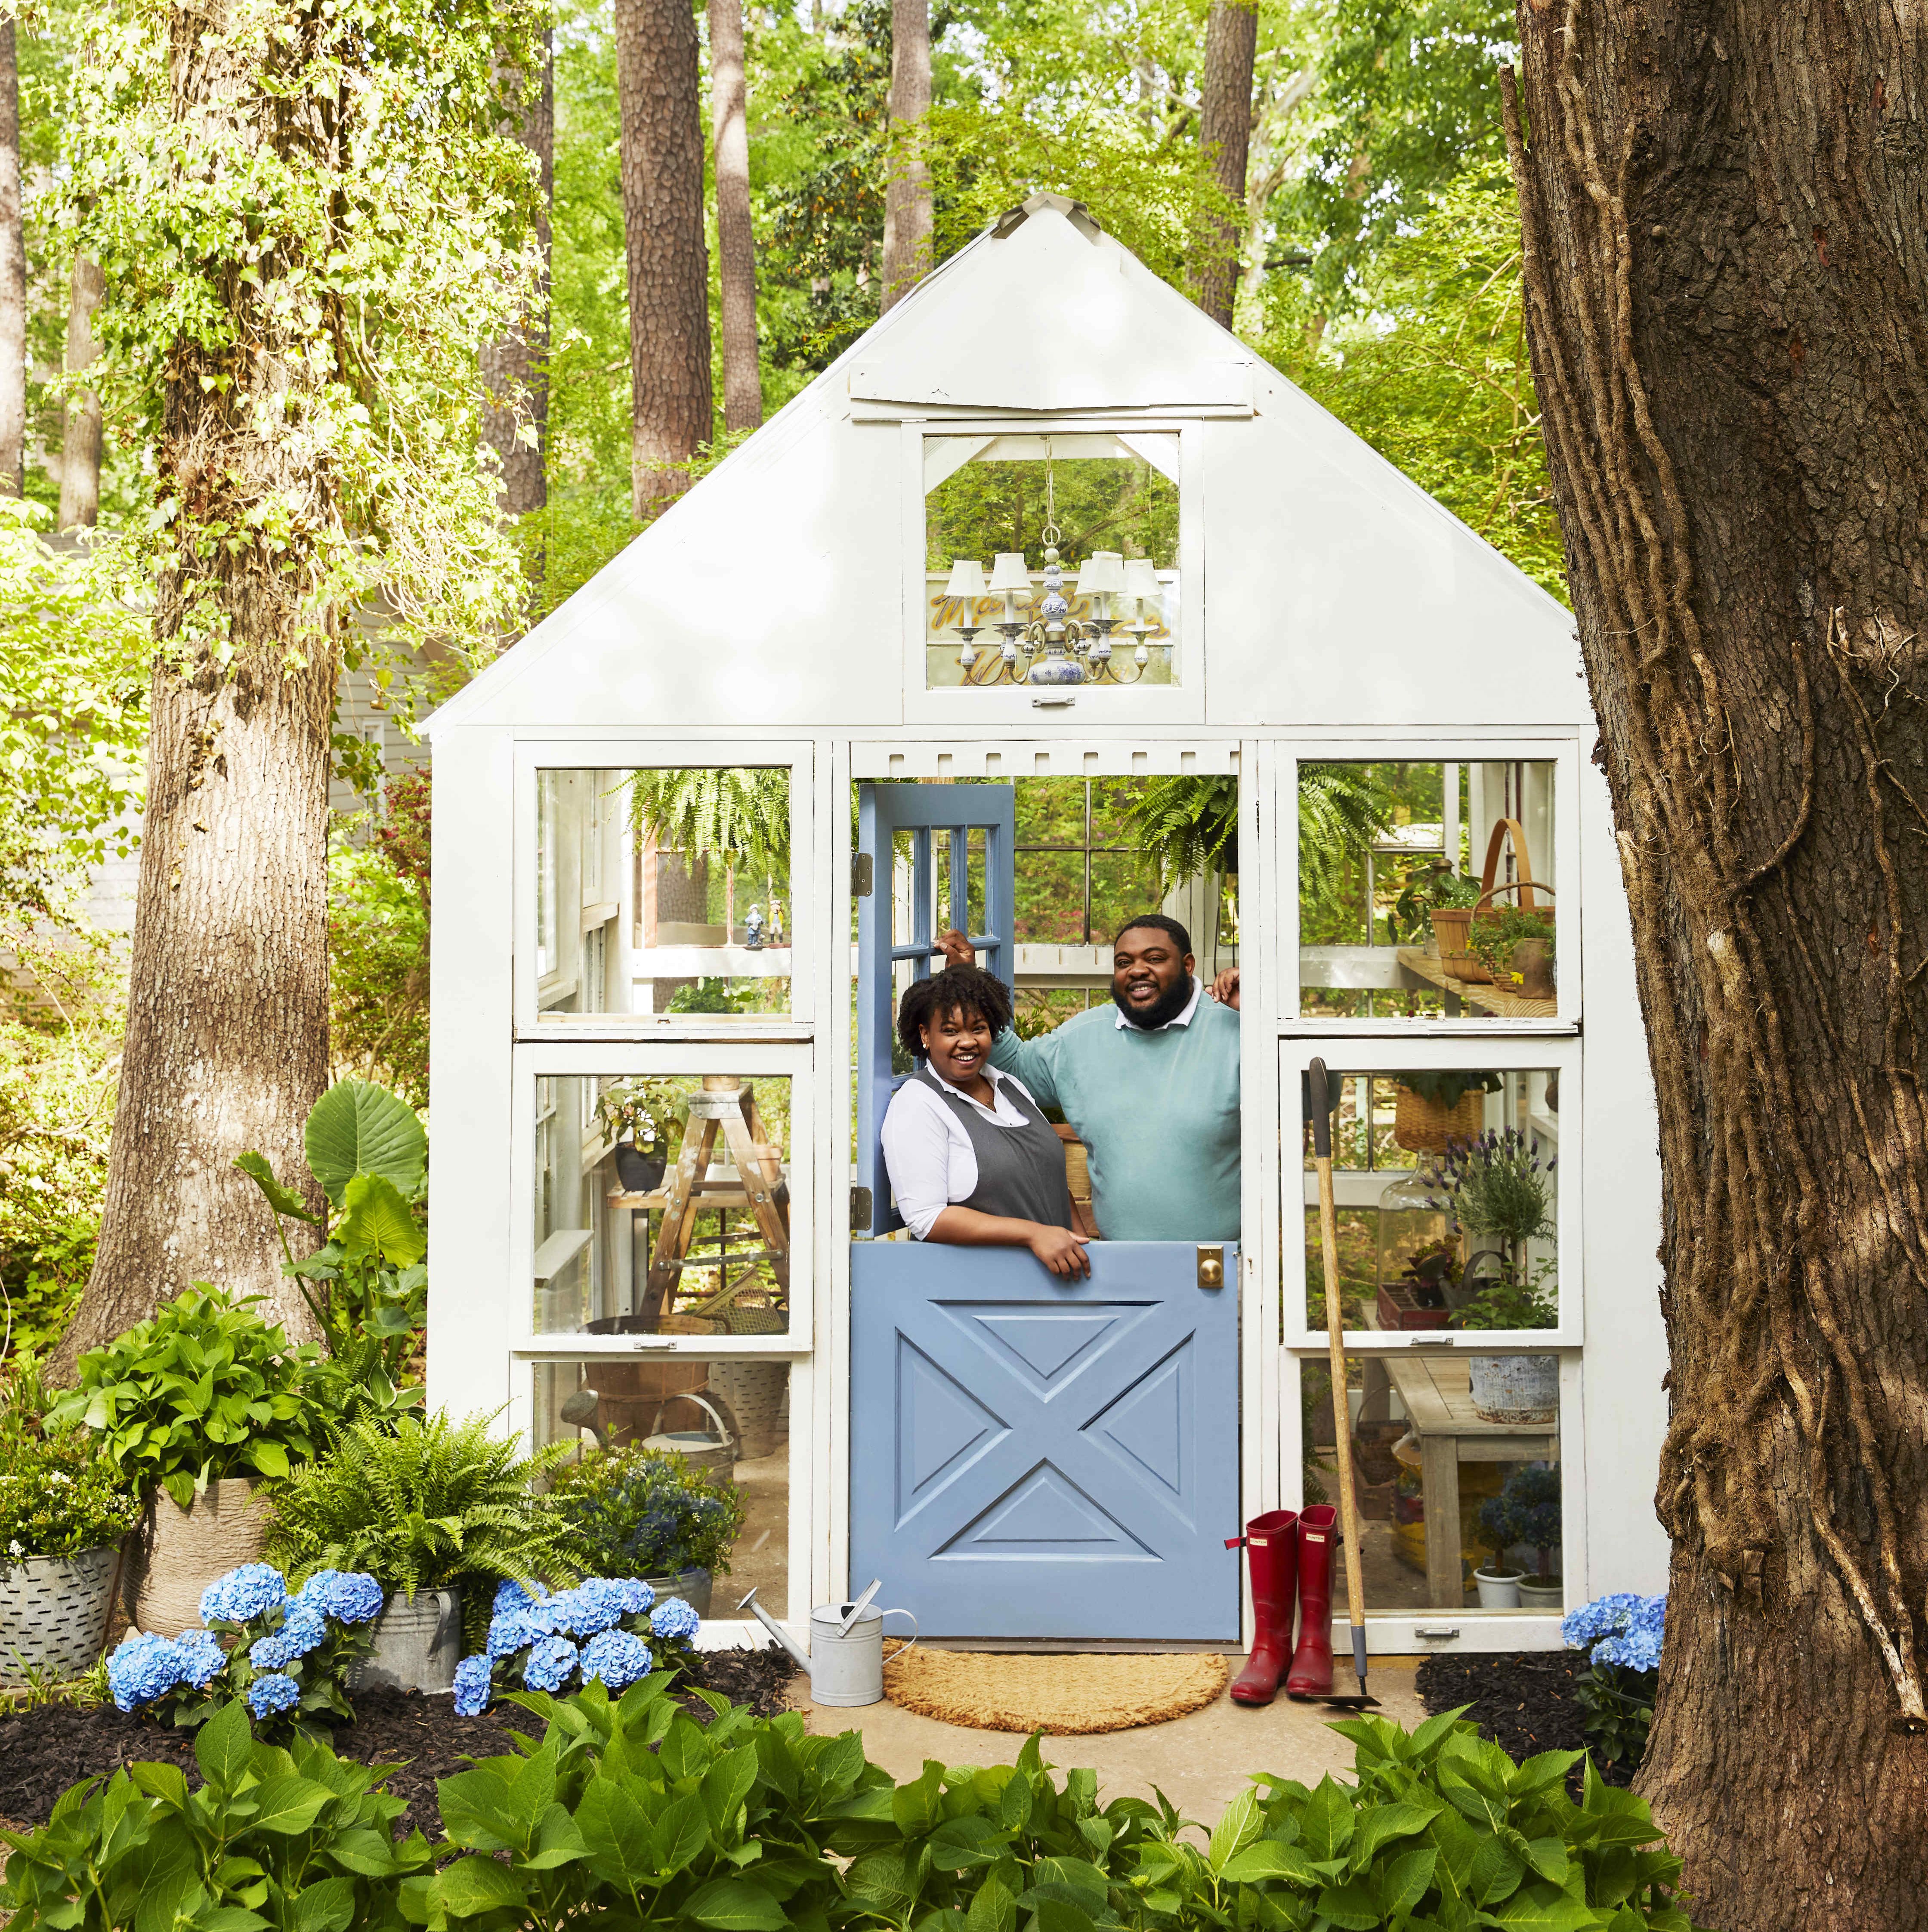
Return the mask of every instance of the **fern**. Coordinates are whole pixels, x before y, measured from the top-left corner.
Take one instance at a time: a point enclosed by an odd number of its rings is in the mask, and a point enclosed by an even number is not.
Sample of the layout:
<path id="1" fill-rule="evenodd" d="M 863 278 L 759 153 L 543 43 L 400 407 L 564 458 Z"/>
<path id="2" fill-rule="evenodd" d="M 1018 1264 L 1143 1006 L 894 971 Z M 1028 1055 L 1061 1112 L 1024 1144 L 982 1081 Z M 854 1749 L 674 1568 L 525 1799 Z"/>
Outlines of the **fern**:
<path id="1" fill-rule="evenodd" d="M 427 1419 L 403 1416 L 392 1434 L 363 1420 L 349 1424 L 320 1460 L 301 1466 L 271 1491 L 271 1556 L 298 1581 L 322 1568 L 370 1572 L 387 1586 L 407 1592 L 450 1587 L 466 1579 L 553 1583 L 580 1570 L 580 1538 L 535 1484 L 571 1452 L 573 1445 L 559 1443 L 523 1458 L 516 1442 L 492 1435 L 489 1416 L 455 1421 L 443 1412 Z"/>
<path id="2" fill-rule="evenodd" d="M 1367 853 L 1390 824 L 1391 801 L 1369 766 L 1354 763 L 1307 763 L 1299 766 L 1299 887 L 1302 907 L 1330 904 L 1339 894 L 1348 860 Z"/>
<path id="3" fill-rule="evenodd" d="M 1234 776 L 1181 775 L 1150 779 L 1126 814 L 1133 845 L 1159 871 L 1161 893 L 1168 893 L 1180 881 L 1213 869 L 1235 873 L 1237 868 L 1237 779 Z"/>
<path id="4" fill-rule="evenodd" d="M 631 826 L 652 836 L 658 846 L 695 858 L 714 856 L 726 865 L 781 880 L 787 878 L 790 867 L 790 774 L 787 768 L 650 768 L 636 771 L 629 779 Z"/>

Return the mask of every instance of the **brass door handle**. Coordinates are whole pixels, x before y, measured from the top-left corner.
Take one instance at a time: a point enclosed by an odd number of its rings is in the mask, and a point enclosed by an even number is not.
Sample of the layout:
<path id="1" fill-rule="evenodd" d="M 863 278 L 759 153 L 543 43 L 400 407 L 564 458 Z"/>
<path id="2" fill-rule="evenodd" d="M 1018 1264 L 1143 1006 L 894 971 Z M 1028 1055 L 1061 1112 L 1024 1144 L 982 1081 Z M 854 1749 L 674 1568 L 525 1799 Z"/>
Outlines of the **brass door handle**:
<path id="1" fill-rule="evenodd" d="M 1197 1247 L 1196 1282 L 1199 1288 L 1216 1290 L 1223 1288 L 1225 1281 L 1225 1250 L 1222 1245 L 1201 1245 Z"/>

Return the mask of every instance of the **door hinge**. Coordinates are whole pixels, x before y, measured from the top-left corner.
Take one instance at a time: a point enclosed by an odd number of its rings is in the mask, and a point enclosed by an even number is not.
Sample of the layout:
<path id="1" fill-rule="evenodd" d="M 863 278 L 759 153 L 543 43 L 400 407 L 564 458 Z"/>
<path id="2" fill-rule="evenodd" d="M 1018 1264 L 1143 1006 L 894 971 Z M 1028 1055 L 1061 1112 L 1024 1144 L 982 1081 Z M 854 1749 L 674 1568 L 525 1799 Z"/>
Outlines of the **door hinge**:
<path id="1" fill-rule="evenodd" d="M 859 853 L 853 856 L 851 873 L 851 896 L 857 899 L 871 896 L 874 884 L 874 856 L 868 853 Z"/>
<path id="2" fill-rule="evenodd" d="M 1224 1247 L 1218 1245 L 1199 1245 L 1196 1251 L 1196 1282 L 1199 1288 L 1218 1289 L 1224 1287 L 1225 1277 Z"/>
<path id="3" fill-rule="evenodd" d="M 850 1222 L 853 1229 L 868 1229 L 873 1217 L 873 1195 L 871 1188 L 853 1185 L 850 1190 Z"/>

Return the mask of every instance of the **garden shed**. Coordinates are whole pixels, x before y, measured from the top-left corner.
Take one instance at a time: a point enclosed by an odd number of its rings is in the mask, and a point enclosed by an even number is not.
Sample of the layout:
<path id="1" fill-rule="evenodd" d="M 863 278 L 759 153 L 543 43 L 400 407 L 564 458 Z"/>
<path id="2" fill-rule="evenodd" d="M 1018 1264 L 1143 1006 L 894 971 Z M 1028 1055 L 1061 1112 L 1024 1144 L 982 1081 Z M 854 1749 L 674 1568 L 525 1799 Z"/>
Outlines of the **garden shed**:
<path id="1" fill-rule="evenodd" d="M 1664 1420 L 1656 1129 L 1618 855 L 1569 614 L 1494 550 L 1061 198 L 1037 195 L 961 250 L 562 607 L 436 714 L 430 1400 L 493 1408 L 536 1441 L 664 1438 L 742 1484 L 746 1521 L 711 1609 L 725 1642 L 747 1589 L 792 1622 L 875 1576 L 938 1637 L 1008 1643 L 1240 1643 L 1241 1573 L 1223 1541 L 1258 1511 L 1333 1496 L 1336 1432 L 1354 1444 L 1370 1642 L 1381 1652 L 1557 1645 L 1561 1604 L 1663 1585 L 1666 1547 L 1651 1502 Z M 1090 1282 L 1060 1285 L 1021 1251 L 940 1248 L 905 1238 L 877 1154 L 880 1111 L 910 1068 L 889 1027 L 894 998 L 953 926 L 1011 986 L 1027 1038 L 1110 1001 L 1112 941 L 1130 914 L 1160 908 L 1189 929 L 1201 978 L 1239 968 L 1237 1222 L 1182 1240 L 1105 1244 L 1101 1180 Z M 1335 1072 L 1347 1388 L 1330 1388 L 1303 1077 L 1315 1057 Z M 1538 1580 L 1481 1594 L 1473 1574 L 1511 1552 Z M 1065 1124 L 1075 1196 L 1090 1124 Z M 1154 1118 L 1105 1127 L 1156 1145 Z M 1501 1169 L 1515 1205 L 1483 1208 Z"/>

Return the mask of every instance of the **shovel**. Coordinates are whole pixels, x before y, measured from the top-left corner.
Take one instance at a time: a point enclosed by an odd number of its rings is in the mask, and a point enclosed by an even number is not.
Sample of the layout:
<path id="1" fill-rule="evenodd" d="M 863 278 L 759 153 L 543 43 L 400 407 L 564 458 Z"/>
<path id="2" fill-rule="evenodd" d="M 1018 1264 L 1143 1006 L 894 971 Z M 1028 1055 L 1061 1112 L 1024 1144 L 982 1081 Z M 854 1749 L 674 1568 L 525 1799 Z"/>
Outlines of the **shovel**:
<path id="1" fill-rule="evenodd" d="M 1353 1474 L 1351 1435 L 1336 1244 L 1336 1221 L 1331 1138 L 1332 1100 L 1328 1072 L 1321 1058 L 1313 1058 L 1309 1070 L 1315 1162 L 1318 1179 L 1321 1238 L 1330 1352 L 1332 1399 L 1350 1628 L 1358 1690 L 1356 1695 L 1326 1693 L 1316 1701 L 1346 1709 L 1377 1707 L 1379 1701 L 1366 1693 L 1367 1656 L 1362 1574 L 1363 1551 Z"/>

